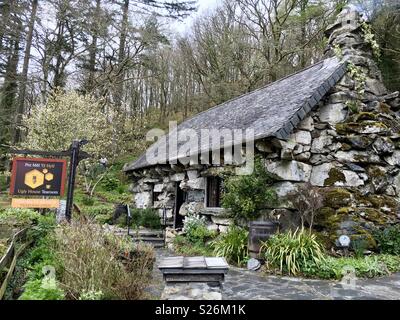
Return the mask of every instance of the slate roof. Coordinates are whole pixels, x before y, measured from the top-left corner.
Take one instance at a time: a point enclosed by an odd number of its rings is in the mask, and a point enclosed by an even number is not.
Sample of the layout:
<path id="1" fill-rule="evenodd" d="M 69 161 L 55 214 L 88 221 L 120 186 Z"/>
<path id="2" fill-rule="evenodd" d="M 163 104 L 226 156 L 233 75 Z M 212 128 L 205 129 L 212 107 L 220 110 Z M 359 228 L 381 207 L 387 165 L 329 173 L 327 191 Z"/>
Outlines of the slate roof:
<path id="1" fill-rule="evenodd" d="M 294 129 L 319 102 L 330 89 L 342 78 L 346 71 L 345 63 L 334 57 L 329 58 L 289 76 L 252 92 L 226 102 L 199 114 L 185 121 L 177 127 L 179 134 L 185 133 L 192 129 L 199 133 L 203 129 L 245 129 L 250 128 L 254 130 L 255 140 L 270 137 L 276 137 L 280 139 L 285 139 L 292 133 Z M 125 165 L 124 171 L 132 171 L 152 166 L 149 162 L 145 152 L 137 161 Z M 210 143 L 203 144 L 196 148 L 191 154 L 197 154 L 204 152 L 223 148 L 224 143 L 237 145 L 237 141 L 222 141 L 219 146 L 214 146 Z M 160 139 L 148 149 L 149 153 L 155 150 L 169 150 L 168 139 Z M 190 154 L 178 154 L 177 159 L 186 158 Z M 184 144 L 179 142 L 177 150 Z M 178 133 L 174 130 L 168 136 Z M 241 143 L 247 142 L 244 137 Z M 176 160 L 175 157 L 168 160 Z"/>

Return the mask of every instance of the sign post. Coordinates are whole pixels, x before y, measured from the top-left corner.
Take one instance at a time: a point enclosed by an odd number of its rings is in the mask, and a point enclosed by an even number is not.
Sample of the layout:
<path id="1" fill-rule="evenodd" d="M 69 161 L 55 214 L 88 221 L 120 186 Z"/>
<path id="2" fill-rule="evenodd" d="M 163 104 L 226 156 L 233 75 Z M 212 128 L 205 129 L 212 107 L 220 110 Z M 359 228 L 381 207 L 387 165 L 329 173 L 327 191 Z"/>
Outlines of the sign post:
<path id="1" fill-rule="evenodd" d="M 10 195 L 23 196 L 27 197 L 31 196 L 54 197 L 62 197 L 64 194 L 64 190 L 66 175 L 66 160 L 54 159 L 22 158 L 15 158 L 13 162 L 12 176 L 10 188 Z M 28 155 L 28 154 L 61 157 L 70 157 L 67 198 L 65 206 L 65 214 L 67 222 L 71 222 L 74 189 L 77 167 L 80 161 L 90 157 L 88 153 L 80 151 L 80 147 L 88 143 L 88 140 L 74 140 L 68 151 L 56 152 L 28 150 L 11 150 L 10 153 Z M 12 198 L 12 204 L 14 207 L 27 208 L 60 208 L 60 199 L 18 198 Z"/>

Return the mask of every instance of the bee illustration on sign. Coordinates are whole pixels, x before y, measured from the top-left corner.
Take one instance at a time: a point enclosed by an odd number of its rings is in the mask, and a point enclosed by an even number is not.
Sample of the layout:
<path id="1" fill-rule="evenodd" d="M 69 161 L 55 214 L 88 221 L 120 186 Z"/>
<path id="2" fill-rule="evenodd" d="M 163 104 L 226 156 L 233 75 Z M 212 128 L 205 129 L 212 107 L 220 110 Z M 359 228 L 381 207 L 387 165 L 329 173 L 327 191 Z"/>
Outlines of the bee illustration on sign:
<path id="1" fill-rule="evenodd" d="M 63 196 L 66 174 L 66 161 L 57 159 L 18 158 L 13 160 L 13 171 L 10 191 L 11 195 L 20 196 L 35 196 L 58 197 Z"/>

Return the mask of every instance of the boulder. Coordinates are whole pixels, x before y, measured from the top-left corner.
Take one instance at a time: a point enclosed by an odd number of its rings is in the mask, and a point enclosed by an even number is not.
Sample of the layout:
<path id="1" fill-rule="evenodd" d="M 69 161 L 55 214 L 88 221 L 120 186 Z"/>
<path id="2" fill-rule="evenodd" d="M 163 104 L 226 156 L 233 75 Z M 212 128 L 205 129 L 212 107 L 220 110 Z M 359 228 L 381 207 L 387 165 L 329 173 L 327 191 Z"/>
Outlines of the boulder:
<path id="1" fill-rule="evenodd" d="M 308 116 L 299 123 L 297 127 L 299 129 L 309 131 L 313 131 L 314 129 L 314 121 L 312 117 L 310 116 Z"/>
<path id="2" fill-rule="evenodd" d="M 141 208 L 143 209 L 148 208 L 152 206 L 152 192 L 143 192 L 135 194 L 135 204 L 137 208 Z"/>
<path id="3" fill-rule="evenodd" d="M 333 137 L 329 135 L 322 135 L 319 137 L 314 139 L 312 144 L 311 151 L 311 152 L 316 154 L 321 153 L 321 154 L 330 152 L 328 151 L 330 150 L 326 148 L 333 143 Z"/>
<path id="4" fill-rule="evenodd" d="M 304 163 L 292 160 L 294 161 L 267 161 L 266 165 L 266 169 L 271 173 L 275 175 L 279 180 L 292 181 L 305 182 L 309 181 L 311 173 L 312 166 Z"/>
<path id="5" fill-rule="evenodd" d="M 289 140 L 292 140 L 299 144 L 306 145 L 310 145 L 312 140 L 312 139 L 311 135 L 309 131 L 300 130 L 290 135 Z"/>
<path id="6" fill-rule="evenodd" d="M 214 224 L 226 226 L 229 226 L 233 224 L 233 220 L 228 218 L 222 218 L 214 216 L 211 216 L 211 220 Z"/>
<path id="7" fill-rule="evenodd" d="M 184 203 L 181 207 L 179 211 L 179 214 L 183 216 L 185 216 L 189 214 L 200 214 L 204 208 L 204 203 L 198 202 L 192 202 L 188 203 Z"/>
<path id="8" fill-rule="evenodd" d="M 195 190 L 204 190 L 205 188 L 205 178 L 203 177 L 194 179 L 190 180 L 185 180 L 180 183 L 180 188 L 184 190 L 190 189 Z"/>
<path id="9" fill-rule="evenodd" d="M 356 163 L 375 163 L 377 164 L 381 162 L 380 158 L 377 154 L 372 154 L 369 152 L 352 150 L 347 152 L 341 151 L 336 152 L 335 157 L 337 160 L 343 163 L 353 162 Z"/>
<path id="10" fill-rule="evenodd" d="M 384 154 L 391 154 L 394 152 L 395 148 L 395 146 L 393 142 L 390 138 L 386 137 L 378 137 L 372 145 L 372 146 L 376 153 L 381 155 Z"/>
<path id="11" fill-rule="evenodd" d="M 348 113 L 347 108 L 347 106 L 343 103 L 335 103 L 333 104 L 325 104 L 325 105 L 321 107 L 319 114 L 319 118 L 321 122 L 326 122 L 333 125 L 342 122 L 346 119 Z"/>
<path id="12" fill-rule="evenodd" d="M 331 163 L 326 163 L 319 166 L 313 168 L 310 181 L 312 185 L 319 186 L 336 186 L 355 187 L 364 185 L 364 180 L 359 177 L 355 172 L 347 170 L 343 170 L 342 168 L 336 167 Z"/>
<path id="13" fill-rule="evenodd" d="M 187 173 L 188 179 L 191 180 L 197 179 L 199 176 L 199 172 L 196 170 L 188 170 Z"/>
<path id="14" fill-rule="evenodd" d="M 400 150 L 395 150 L 392 155 L 388 156 L 385 157 L 385 161 L 389 164 L 393 166 L 400 166 Z"/>
<path id="15" fill-rule="evenodd" d="M 177 174 L 173 174 L 170 178 L 171 178 L 171 181 L 177 182 L 181 181 L 185 179 L 185 173 L 175 173 Z"/>

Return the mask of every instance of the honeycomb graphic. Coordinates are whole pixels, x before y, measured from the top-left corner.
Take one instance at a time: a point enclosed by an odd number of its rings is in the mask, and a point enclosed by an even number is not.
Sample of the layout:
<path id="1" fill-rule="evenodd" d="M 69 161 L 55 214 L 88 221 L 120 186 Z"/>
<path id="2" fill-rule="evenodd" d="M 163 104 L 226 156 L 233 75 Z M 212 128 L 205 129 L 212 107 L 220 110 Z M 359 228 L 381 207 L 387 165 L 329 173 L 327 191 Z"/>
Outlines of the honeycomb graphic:
<path id="1" fill-rule="evenodd" d="M 29 186 L 30 188 L 35 189 L 44 185 L 45 181 L 49 182 L 53 180 L 54 176 L 51 172 L 50 174 L 46 168 L 42 172 L 36 169 L 26 173 L 24 181 L 25 185 Z M 50 189 L 51 185 L 47 184 L 45 189 Z"/>
<path id="2" fill-rule="evenodd" d="M 44 183 L 44 179 L 45 177 L 43 173 L 38 170 L 35 169 L 35 170 L 30 171 L 25 174 L 25 178 L 24 181 L 25 185 L 29 186 L 30 188 L 35 189 L 43 185 Z"/>

